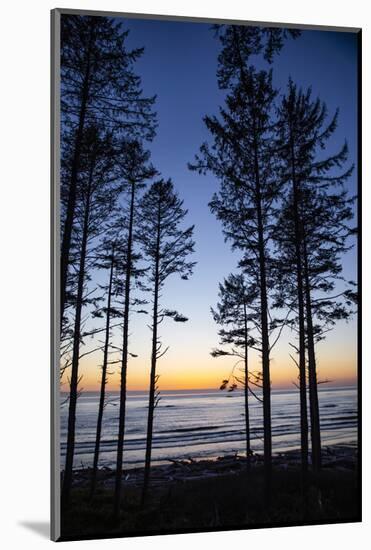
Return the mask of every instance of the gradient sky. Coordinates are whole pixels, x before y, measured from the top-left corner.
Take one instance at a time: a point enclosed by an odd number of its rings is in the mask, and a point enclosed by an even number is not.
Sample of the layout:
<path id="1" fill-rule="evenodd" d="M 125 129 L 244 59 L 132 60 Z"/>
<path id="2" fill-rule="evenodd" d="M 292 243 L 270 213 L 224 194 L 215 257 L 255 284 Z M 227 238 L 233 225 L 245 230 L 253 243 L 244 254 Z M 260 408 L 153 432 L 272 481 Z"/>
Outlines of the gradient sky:
<path id="1" fill-rule="evenodd" d="M 217 301 L 218 283 L 235 268 L 240 254 L 230 252 L 229 244 L 224 242 L 221 225 L 209 211 L 208 204 L 214 191 L 218 190 L 218 183 L 213 176 L 200 176 L 187 170 L 187 162 L 192 161 L 201 143 L 209 137 L 201 118 L 207 114 L 215 114 L 223 101 L 223 94 L 217 89 L 216 72 L 219 44 L 208 24 L 124 19 L 124 27 L 130 29 L 128 44 L 131 48 L 145 46 L 145 52 L 135 68 L 142 78 L 144 94 L 157 94 L 156 108 L 159 124 L 157 136 L 150 146 L 153 162 L 164 177 L 171 177 L 189 212 L 186 223 L 195 225 L 196 252 L 193 259 L 198 262 L 193 276 L 188 282 L 173 276 L 167 280 L 162 306 L 177 309 L 190 318 L 189 322 L 181 325 L 167 320 L 160 326 L 164 344 L 170 346 L 169 353 L 158 362 L 161 389 L 200 388 L 217 388 L 232 366 L 230 359 L 212 359 L 209 351 L 218 344 L 217 327 L 211 318 L 210 309 Z M 327 104 L 330 114 L 340 107 L 339 127 L 328 151 L 333 152 L 347 139 L 349 145 L 351 162 L 356 162 L 357 108 L 357 40 L 355 34 L 321 31 L 304 31 L 297 41 L 288 41 L 274 63 L 274 84 L 284 93 L 289 75 L 297 83 L 305 88 L 311 86 L 315 96 L 319 95 Z M 318 368 L 320 379 L 329 378 L 337 384 L 354 383 L 356 375 L 356 321 L 340 323 L 318 348 Z M 146 389 L 148 385 L 150 362 L 150 332 L 146 325 L 146 317 L 132 315 L 130 350 L 140 356 L 129 363 L 128 382 L 129 389 Z M 290 387 L 297 376 L 296 368 L 288 356 L 288 342 L 295 339 L 286 331 L 272 353 L 272 387 Z M 97 364 L 102 360 L 98 353 L 84 359 L 80 370 L 84 377 L 81 385 L 86 390 L 97 390 L 99 375 Z M 343 259 L 346 278 L 356 278 L 356 256 L 353 250 Z M 108 389 L 118 389 L 119 378 L 117 373 L 110 377 Z M 259 368 L 258 356 L 251 355 L 251 369 Z M 356 171 L 348 186 L 355 192 L 356 186 Z M 260 59 L 253 60 L 256 65 L 263 68 L 267 65 Z"/>

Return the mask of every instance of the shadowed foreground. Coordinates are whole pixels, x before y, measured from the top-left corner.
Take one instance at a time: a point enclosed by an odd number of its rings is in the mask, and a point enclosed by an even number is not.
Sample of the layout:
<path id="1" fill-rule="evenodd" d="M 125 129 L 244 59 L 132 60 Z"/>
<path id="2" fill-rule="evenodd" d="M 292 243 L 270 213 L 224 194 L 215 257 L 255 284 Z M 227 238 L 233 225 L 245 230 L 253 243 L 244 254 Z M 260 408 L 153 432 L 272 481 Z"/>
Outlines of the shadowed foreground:
<path id="1" fill-rule="evenodd" d="M 115 524 L 112 519 L 112 505 L 114 472 L 107 469 L 99 471 L 99 481 L 95 499 L 89 503 L 89 481 L 90 469 L 76 471 L 70 509 L 63 514 L 62 539 L 154 534 L 188 531 L 241 528 L 276 525 L 294 525 L 306 523 L 348 522 L 360 520 L 356 449 L 351 447 L 335 446 L 326 450 L 323 469 L 317 481 L 318 489 L 313 475 L 309 475 L 306 503 L 302 496 L 300 467 L 297 452 L 275 457 L 275 463 L 270 511 L 265 507 L 263 496 L 263 468 L 260 456 L 253 456 L 250 475 L 246 473 L 245 459 L 238 457 L 226 457 L 213 461 L 182 461 L 154 468 L 147 506 L 140 508 L 142 469 L 131 470 L 125 482 L 120 525 Z"/>

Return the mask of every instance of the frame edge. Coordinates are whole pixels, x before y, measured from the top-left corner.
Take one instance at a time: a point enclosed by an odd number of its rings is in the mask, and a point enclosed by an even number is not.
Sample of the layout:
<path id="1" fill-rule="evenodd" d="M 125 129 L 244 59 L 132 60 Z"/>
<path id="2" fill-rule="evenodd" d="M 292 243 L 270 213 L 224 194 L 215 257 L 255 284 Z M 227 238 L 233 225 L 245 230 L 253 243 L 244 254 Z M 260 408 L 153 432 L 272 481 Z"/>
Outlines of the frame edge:
<path id="1" fill-rule="evenodd" d="M 51 13 L 51 38 L 50 42 L 51 50 L 51 104 L 50 108 L 51 140 L 50 144 L 51 172 L 51 208 L 50 235 L 51 243 L 50 256 L 51 279 L 50 283 L 51 299 L 50 323 L 51 327 L 51 346 L 50 350 L 51 368 L 51 430 L 50 434 L 51 440 L 51 465 L 50 478 L 51 482 L 50 535 L 51 540 L 56 541 L 60 540 L 60 485 L 59 428 L 60 424 L 59 415 L 59 380 L 58 373 L 59 335 L 59 215 L 59 164 L 60 138 L 59 134 L 60 120 L 60 9 L 53 9 Z"/>

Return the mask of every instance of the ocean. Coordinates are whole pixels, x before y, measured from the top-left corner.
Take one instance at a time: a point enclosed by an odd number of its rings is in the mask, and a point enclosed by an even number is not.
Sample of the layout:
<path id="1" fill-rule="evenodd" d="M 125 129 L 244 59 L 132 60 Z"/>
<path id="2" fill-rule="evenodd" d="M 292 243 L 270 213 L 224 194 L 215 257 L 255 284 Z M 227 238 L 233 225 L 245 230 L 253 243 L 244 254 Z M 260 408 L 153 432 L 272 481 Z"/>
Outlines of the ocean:
<path id="1" fill-rule="evenodd" d="M 237 453 L 243 454 L 245 450 L 244 413 L 244 399 L 241 391 L 231 393 L 214 390 L 161 391 L 162 398 L 155 412 L 152 465 L 166 463 L 167 459 L 210 458 Z M 357 443 L 357 391 L 356 387 L 328 388 L 322 386 L 319 391 L 322 444 Z M 272 435 L 273 453 L 283 452 L 300 448 L 299 392 L 295 390 L 272 390 Z M 123 459 L 125 469 L 142 466 L 144 462 L 146 425 L 148 398 L 145 392 L 128 392 L 125 439 Z M 92 466 L 99 396 L 99 392 L 85 392 L 79 397 L 77 409 L 76 440 L 74 468 Z M 118 423 L 118 392 L 108 392 L 108 403 L 104 412 L 101 448 L 99 466 L 113 468 L 115 464 Z M 263 452 L 262 407 L 260 403 L 250 396 L 250 413 L 251 447 L 254 452 Z M 61 467 L 63 470 L 66 444 L 68 407 L 65 403 L 61 408 Z"/>

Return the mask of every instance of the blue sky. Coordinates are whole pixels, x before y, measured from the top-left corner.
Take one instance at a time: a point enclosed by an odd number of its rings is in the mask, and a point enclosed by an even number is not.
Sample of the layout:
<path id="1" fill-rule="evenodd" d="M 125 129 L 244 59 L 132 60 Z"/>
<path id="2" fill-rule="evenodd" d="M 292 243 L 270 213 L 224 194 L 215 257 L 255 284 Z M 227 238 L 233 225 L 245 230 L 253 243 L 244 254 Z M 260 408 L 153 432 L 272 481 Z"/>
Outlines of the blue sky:
<path id="1" fill-rule="evenodd" d="M 136 71 L 141 77 L 145 96 L 157 95 L 156 107 L 159 125 L 156 138 L 149 146 L 154 164 L 164 177 L 171 177 L 179 194 L 189 211 L 186 223 L 195 225 L 196 252 L 193 259 L 198 262 L 193 277 L 187 282 L 174 276 L 167 281 L 162 305 L 178 309 L 190 318 L 189 323 L 181 326 L 170 321 L 161 325 L 165 345 L 170 343 L 170 350 L 158 366 L 166 388 L 177 386 L 181 375 L 200 380 L 200 385 L 212 387 L 215 382 L 203 384 L 202 379 L 215 380 L 216 387 L 229 364 L 209 357 L 210 349 L 218 344 L 217 329 L 210 315 L 210 306 L 216 305 L 219 282 L 235 268 L 239 258 L 224 241 L 221 225 L 209 211 L 208 203 L 219 184 L 213 176 L 201 176 L 188 170 L 187 163 L 193 160 L 202 142 L 208 139 L 208 133 L 202 119 L 207 114 L 216 114 L 223 103 L 224 94 L 217 88 L 216 73 L 219 43 L 210 29 L 210 24 L 123 19 L 123 27 L 130 30 L 127 45 L 132 48 L 144 46 L 145 52 L 136 65 Z M 351 162 L 356 162 L 357 114 L 357 39 L 355 34 L 323 31 L 304 31 L 296 41 L 289 40 L 273 63 L 273 78 L 275 86 L 284 94 L 289 76 L 298 84 L 305 88 L 312 86 L 313 94 L 325 101 L 331 115 L 339 106 L 340 112 L 338 129 L 330 144 L 330 152 L 336 151 L 346 138 L 349 145 Z M 351 364 L 354 373 L 356 341 L 355 321 L 347 325 L 343 323 L 329 336 L 327 342 L 319 346 L 319 365 L 323 364 L 324 377 L 338 371 L 337 380 L 342 381 Z M 140 356 L 129 368 L 129 384 L 134 390 L 149 373 L 150 335 L 143 318 L 132 318 L 132 351 Z M 272 379 L 284 377 L 288 386 L 297 373 L 288 357 L 287 344 L 289 336 L 285 333 L 272 358 Z M 348 278 L 355 278 L 355 251 L 344 257 L 344 270 Z M 356 188 L 356 171 L 348 185 L 353 193 Z M 255 58 L 253 63 L 263 68 L 268 66 L 261 59 Z M 331 373 L 326 366 L 334 363 Z M 256 356 L 253 361 L 258 365 Z"/>

